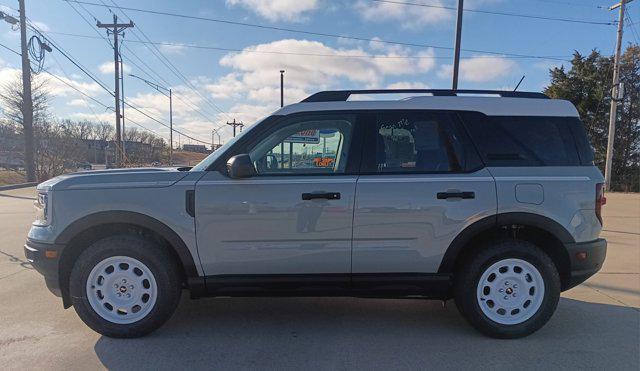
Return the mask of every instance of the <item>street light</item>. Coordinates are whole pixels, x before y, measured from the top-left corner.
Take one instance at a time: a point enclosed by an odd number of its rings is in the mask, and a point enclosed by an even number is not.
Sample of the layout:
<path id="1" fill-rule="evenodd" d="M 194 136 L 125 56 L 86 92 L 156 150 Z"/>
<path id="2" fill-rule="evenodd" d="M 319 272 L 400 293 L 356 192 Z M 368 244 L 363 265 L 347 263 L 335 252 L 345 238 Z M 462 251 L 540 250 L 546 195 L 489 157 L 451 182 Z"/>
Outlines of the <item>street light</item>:
<path id="1" fill-rule="evenodd" d="M 172 159 L 173 151 L 173 130 L 172 126 L 173 121 L 172 106 L 172 89 L 164 87 L 158 84 L 132 74 L 129 74 L 129 76 L 140 80 L 144 82 L 153 88 L 160 93 L 168 97 L 169 98 L 170 132 L 170 142 L 169 165 L 171 166 L 173 163 Z"/>

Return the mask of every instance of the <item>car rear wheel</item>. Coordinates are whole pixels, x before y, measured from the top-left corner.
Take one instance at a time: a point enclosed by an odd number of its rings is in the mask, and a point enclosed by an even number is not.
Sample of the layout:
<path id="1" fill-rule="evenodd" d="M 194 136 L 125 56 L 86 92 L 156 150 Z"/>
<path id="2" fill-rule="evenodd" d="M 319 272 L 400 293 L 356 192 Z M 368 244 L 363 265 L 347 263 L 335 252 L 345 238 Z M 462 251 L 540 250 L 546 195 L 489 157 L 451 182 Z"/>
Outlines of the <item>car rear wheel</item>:
<path id="1" fill-rule="evenodd" d="M 137 236 L 121 235 L 107 238 L 95 242 L 80 254 L 71 272 L 70 287 L 73 305 L 78 315 L 92 329 L 106 336 L 115 337 L 138 337 L 152 332 L 169 319 L 178 304 L 181 292 L 181 283 L 178 266 L 167 251 L 153 242 Z"/>
<path id="2" fill-rule="evenodd" d="M 489 336 L 499 338 L 516 338 L 526 336 L 541 328 L 550 318 L 558 303 L 560 292 L 560 281 L 558 272 L 552 260 L 536 246 L 524 241 L 510 240 L 494 243 L 482 249 L 468 260 L 456 273 L 455 294 L 456 304 L 463 315 L 476 329 Z"/>

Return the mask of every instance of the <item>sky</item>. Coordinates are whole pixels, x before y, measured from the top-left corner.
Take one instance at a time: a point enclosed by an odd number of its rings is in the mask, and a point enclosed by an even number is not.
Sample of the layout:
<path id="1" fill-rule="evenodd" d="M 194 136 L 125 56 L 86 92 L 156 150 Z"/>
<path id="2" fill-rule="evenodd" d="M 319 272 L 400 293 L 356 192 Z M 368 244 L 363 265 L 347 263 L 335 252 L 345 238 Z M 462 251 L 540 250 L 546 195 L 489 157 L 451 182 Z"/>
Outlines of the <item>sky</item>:
<path id="1" fill-rule="evenodd" d="M 95 28 L 96 19 L 110 24 L 115 13 L 124 24 L 132 19 L 136 27 L 125 30 L 121 52 L 125 70 L 124 93 L 127 102 L 139 110 L 125 109 L 126 125 L 168 137 L 169 108 L 167 97 L 129 74 L 138 76 L 173 90 L 173 126 L 186 136 L 174 134 L 175 144 L 211 142 L 212 129 L 217 129 L 223 142 L 233 134 L 226 122 L 235 119 L 249 125 L 280 108 L 279 70 L 285 70 L 285 104 L 294 103 L 317 91 L 335 89 L 404 88 L 450 88 L 457 0 L 210 0 L 85 0 L 106 7 L 55 0 L 26 0 L 27 17 L 38 30 L 99 81 L 98 85 L 57 50 L 46 54 L 43 71 L 36 77 L 46 81 L 51 97 L 51 114 L 60 119 L 87 119 L 114 123 L 113 98 L 100 84 L 113 91 L 113 53 L 104 29 Z M 567 64 L 574 52 L 585 54 L 594 49 L 611 56 L 615 46 L 617 12 L 606 9 L 616 0 L 466 0 L 463 20 L 460 89 L 513 89 L 521 78 L 526 76 L 518 90 L 541 91 L 549 82 L 549 68 Z M 0 46 L 0 85 L 15 81 L 20 65 L 20 57 Z M 640 4 L 639 0 L 628 5 L 629 22 L 625 29 L 624 44 L 637 43 L 640 36 Z M 19 33 L 0 20 L 0 44 L 19 51 Z M 0 0 L 0 10 L 17 17 L 17 0 Z M 563 19 L 557 20 L 501 15 L 494 12 Z M 200 19 L 164 15 L 159 13 L 172 13 Z"/>

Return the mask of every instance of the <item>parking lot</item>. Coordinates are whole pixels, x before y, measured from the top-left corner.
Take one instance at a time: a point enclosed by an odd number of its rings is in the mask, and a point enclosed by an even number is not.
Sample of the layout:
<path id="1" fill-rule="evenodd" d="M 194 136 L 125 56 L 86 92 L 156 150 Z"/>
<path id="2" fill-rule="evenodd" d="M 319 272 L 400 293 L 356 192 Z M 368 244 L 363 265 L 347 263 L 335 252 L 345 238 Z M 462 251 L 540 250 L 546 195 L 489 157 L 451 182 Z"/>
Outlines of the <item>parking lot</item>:
<path id="1" fill-rule="evenodd" d="M 145 338 L 128 340 L 109 339 L 94 333 L 81 322 L 72 309 L 64 310 L 59 299 L 48 292 L 40 275 L 25 261 L 22 248 L 33 214 L 34 188 L 0 192 L 0 368 L 5 369 L 192 369 L 422 369 L 426 368 L 535 369 L 582 368 L 605 369 L 638 369 L 640 365 L 640 195 L 607 194 L 608 202 L 604 209 L 605 225 L 604 237 L 610 242 L 607 259 L 602 271 L 583 284 L 563 294 L 556 314 L 544 328 L 527 338 L 516 340 L 494 340 L 482 336 L 465 323 L 451 301 L 445 307 L 437 301 L 334 298 L 246 298 L 189 300 L 186 294 L 172 319 L 158 331 Z"/>

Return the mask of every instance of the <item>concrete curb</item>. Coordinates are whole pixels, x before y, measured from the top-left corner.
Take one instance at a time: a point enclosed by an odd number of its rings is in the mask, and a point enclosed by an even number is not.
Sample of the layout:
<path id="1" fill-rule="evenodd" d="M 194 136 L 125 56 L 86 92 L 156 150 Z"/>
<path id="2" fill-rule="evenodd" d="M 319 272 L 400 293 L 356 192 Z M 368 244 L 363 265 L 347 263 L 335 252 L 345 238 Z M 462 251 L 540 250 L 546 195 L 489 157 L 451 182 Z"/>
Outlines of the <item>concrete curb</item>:
<path id="1" fill-rule="evenodd" d="M 37 182 L 31 182 L 27 183 L 13 184 L 0 186 L 0 191 L 10 190 L 15 189 L 30 187 L 36 186 L 39 183 Z"/>

